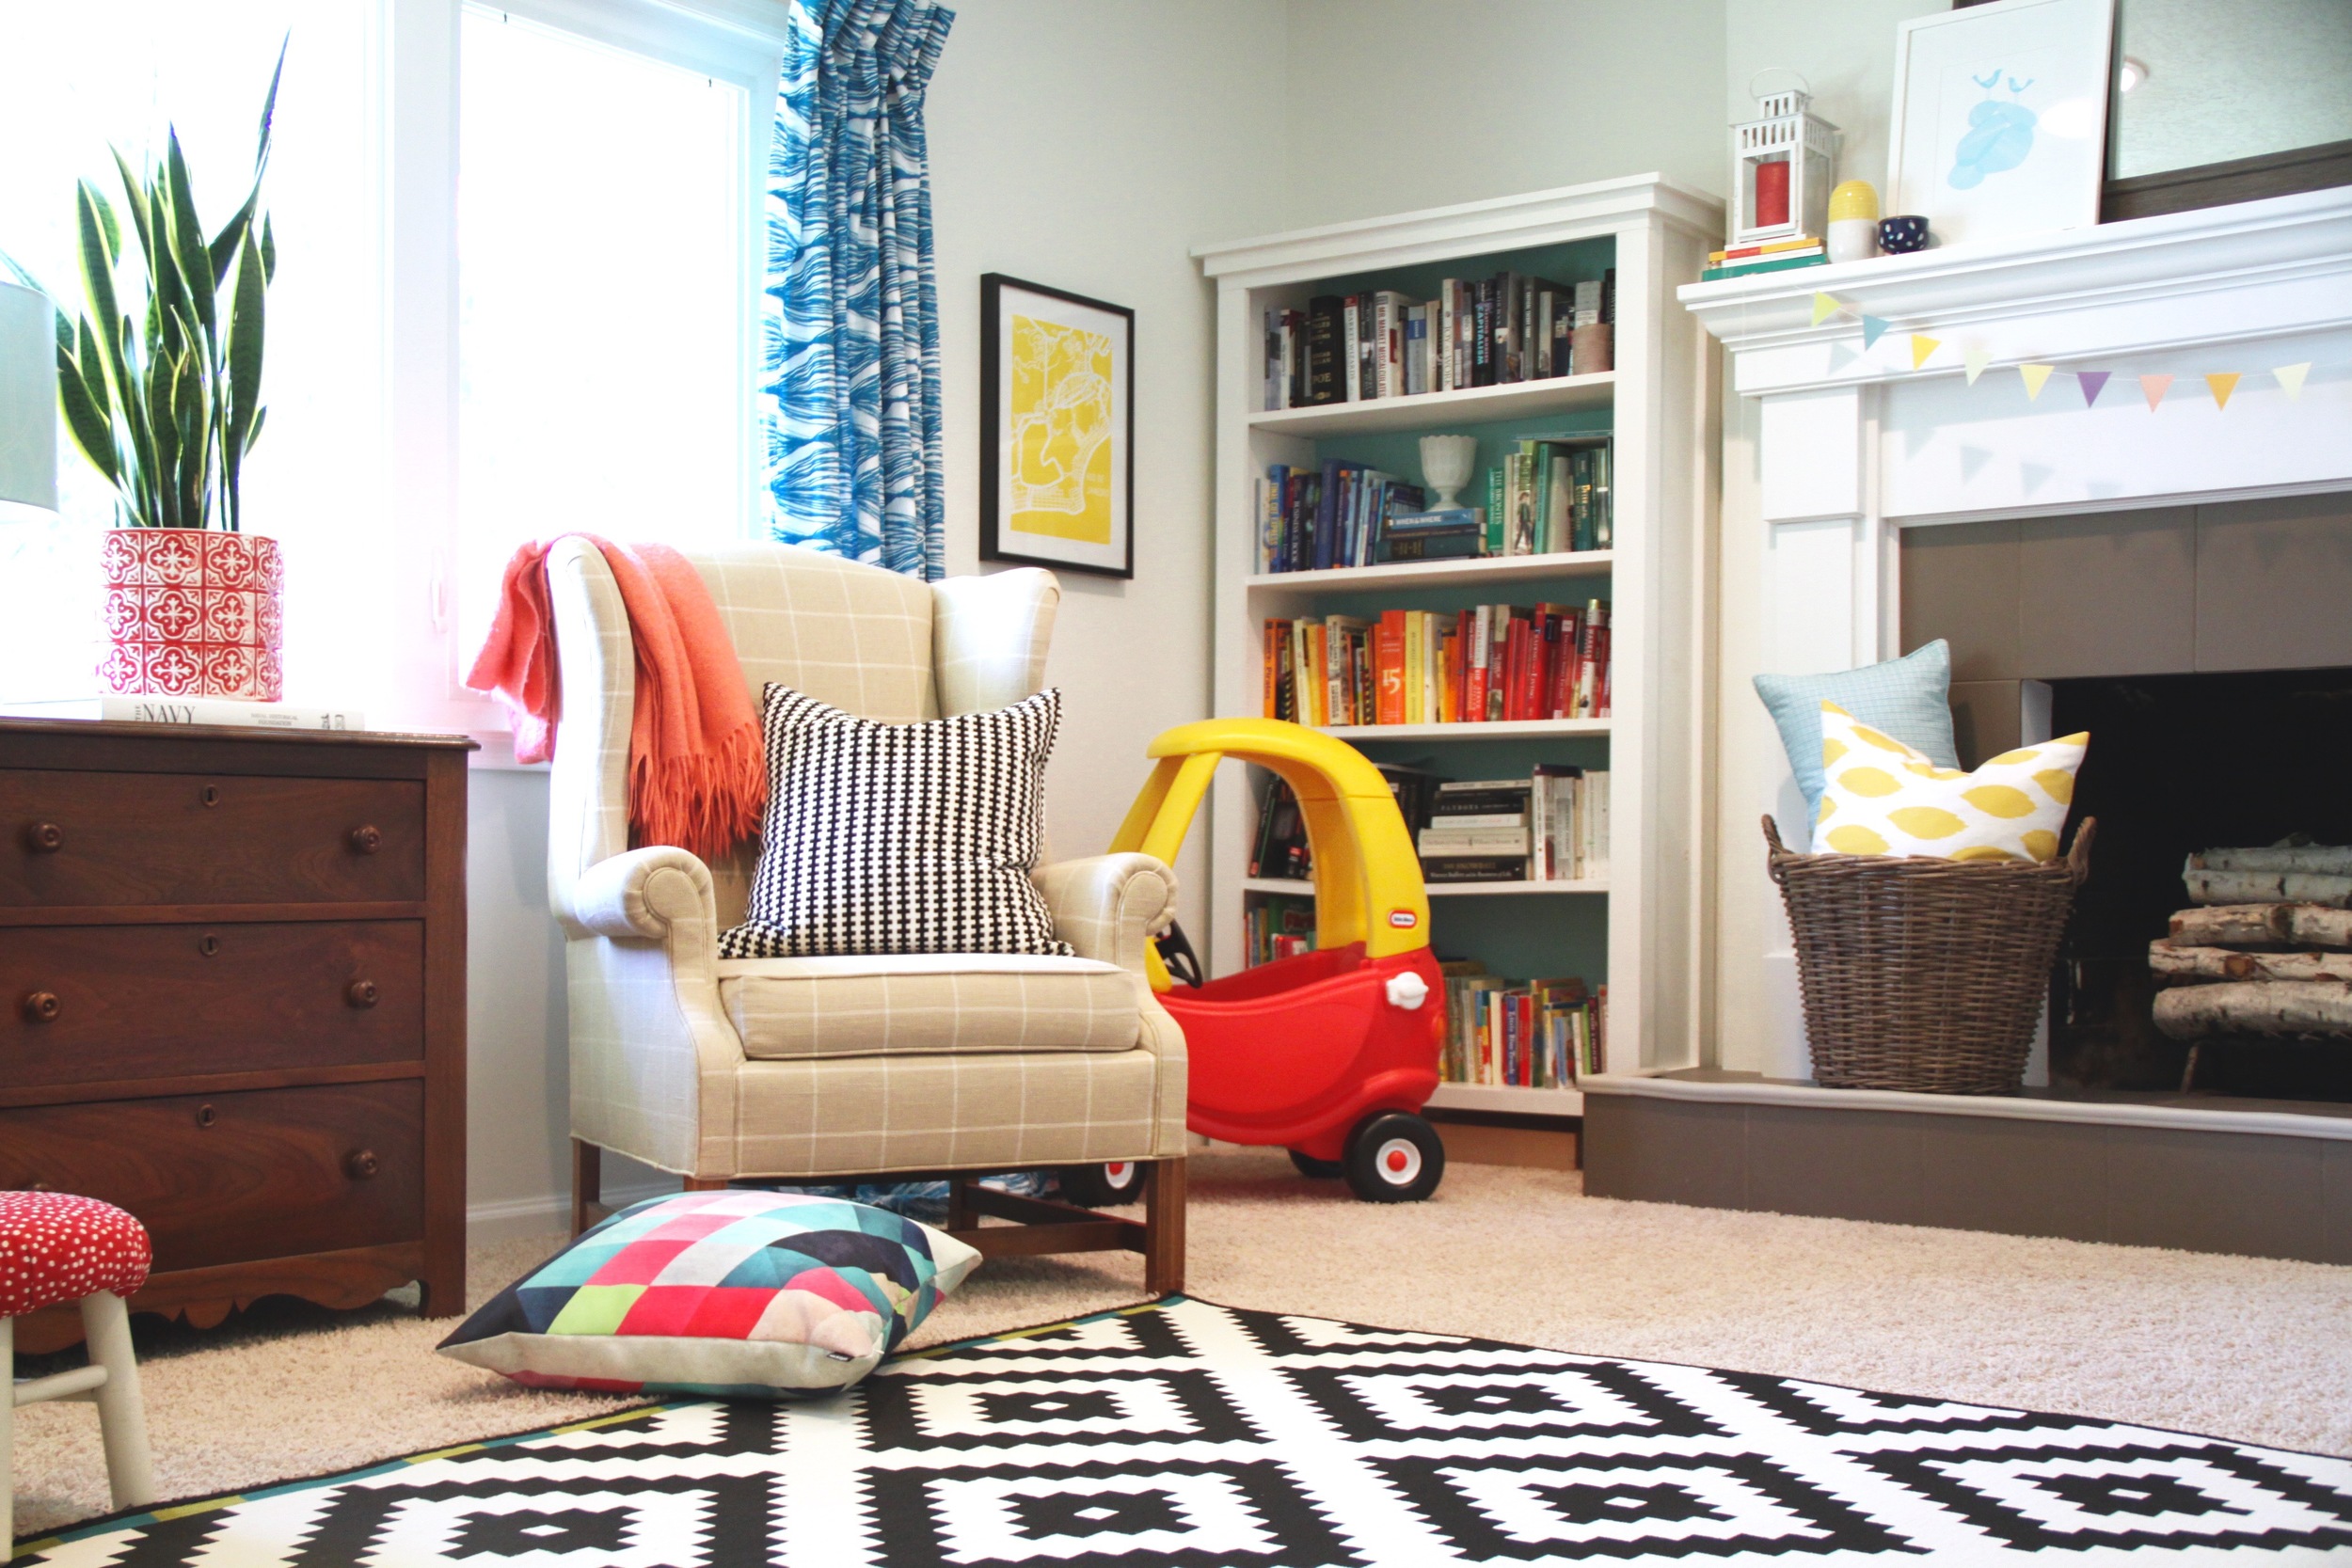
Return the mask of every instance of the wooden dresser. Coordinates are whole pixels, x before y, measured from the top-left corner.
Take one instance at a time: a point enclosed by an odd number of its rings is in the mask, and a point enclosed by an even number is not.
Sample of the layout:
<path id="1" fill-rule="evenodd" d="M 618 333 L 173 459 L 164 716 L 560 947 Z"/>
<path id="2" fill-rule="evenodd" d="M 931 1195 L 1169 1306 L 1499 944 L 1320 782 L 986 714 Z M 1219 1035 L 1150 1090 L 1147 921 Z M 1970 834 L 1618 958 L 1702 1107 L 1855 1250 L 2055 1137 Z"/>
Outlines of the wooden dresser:
<path id="1" fill-rule="evenodd" d="M 348 1308 L 418 1279 L 427 1317 L 458 1315 L 464 1306 L 466 738 L 0 720 L 0 1186 L 89 1194 L 129 1209 L 153 1235 L 155 1273 L 132 1306 L 210 1326 L 252 1299 L 280 1292 Z M 36 1353 L 77 1340 L 80 1320 L 69 1307 L 19 1322 L 17 1350 Z"/>

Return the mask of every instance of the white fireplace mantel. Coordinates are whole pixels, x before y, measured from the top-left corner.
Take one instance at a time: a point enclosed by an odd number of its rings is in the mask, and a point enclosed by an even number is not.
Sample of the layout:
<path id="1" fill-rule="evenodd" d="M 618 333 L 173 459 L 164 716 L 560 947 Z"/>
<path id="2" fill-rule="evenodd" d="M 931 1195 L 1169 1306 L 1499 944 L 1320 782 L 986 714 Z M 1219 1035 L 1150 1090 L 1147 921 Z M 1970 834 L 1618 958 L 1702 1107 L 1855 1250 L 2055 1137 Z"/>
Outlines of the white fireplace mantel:
<path id="1" fill-rule="evenodd" d="M 1728 352 L 1732 389 L 1756 400 L 1756 486 L 1765 552 L 1755 572 L 1725 572 L 1724 594 L 1754 594 L 1761 670 L 1813 673 L 1892 657 L 1899 633 L 1896 542 L 1903 527 L 2352 489 L 2352 188 L 2341 188 L 2005 241 L 1686 286 L 1678 296 Z M 1762 959 L 1773 1016 L 1760 1066 L 1772 1076 L 1806 1077 L 1788 928 L 1774 907 Z M 1782 765 L 1753 797 L 1796 832 L 1803 804 Z M 2312 368 L 2293 399 L 2271 371 L 2308 360 Z M 2037 399 L 2027 397 L 2020 363 L 2057 367 Z M 2212 372 L 2242 376 L 2224 409 L 2203 380 Z M 2142 375 L 2175 378 L 2156 409 L 2143 399 Z M 2090 405 L 2075 371 L 2111 374 Z M 1822 293 L 1846 308 L 1816 325 L 1813 302 Z M 1888 323 L 1874 346 L 1863 345 L 1863 314 Z M 1933 353 L 1915 370 L 1913 335 L 1937 340 Z M 1972 349 L 1990 362 L 1972 385 L 1963 369 Z"/>

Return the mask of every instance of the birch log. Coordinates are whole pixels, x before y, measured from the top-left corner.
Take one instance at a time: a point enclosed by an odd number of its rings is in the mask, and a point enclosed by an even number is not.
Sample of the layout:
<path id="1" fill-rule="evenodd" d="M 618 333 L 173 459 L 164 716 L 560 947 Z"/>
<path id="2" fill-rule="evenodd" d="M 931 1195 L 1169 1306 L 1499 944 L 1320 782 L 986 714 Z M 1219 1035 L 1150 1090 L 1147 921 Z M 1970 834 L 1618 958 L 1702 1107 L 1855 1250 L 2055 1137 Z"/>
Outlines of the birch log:
<path id="1" fill-rule="evenodd" d="M 2352 950 L 2352 911 L 2302 905 L 2288 907 L 2288 940 L 2294 946 Z"/>
<path id="2" fill-rule="evenodd" d="M 2352 982 L 2352 954 L 2296 953 L 2250 953 L 2212 946 L 2178 946 L 2162 938 L 2150 945 L 2150 968 L 2160 978 L 2177 984 L 2205 981 L 2296 980 L 2328 980 Z"/>
<path id="3" fill-rule="evenodd" d="M 2188 857 L 2187 869 L 2315 873 L 2352 877 L 2352 846 L 2308 846 L 2209 849 Z"/>
<path id="4" fill-rule="evenodd" d="M 2228 1035 L 2289 1036 L 2352 1036 L 2352 984 L 2333 981 L 2262 981 L 2178 987 L 2158 991 L 2153 1000 L 2153 1021 L 2160 1031 L 2174 1039 L 2190 1040 Z"/>
<path id="5" fill-rule="evenodd" d="M 2291 906 L 2274 903 L 2196 908 L 2179 911 L 2170 918 L 2169 930 L 2171 941 L 2180 946 L 2215 945 L 2230 947 L 2283 946 L 2289 942 L 2291 927 Z"/>
<path id="6" fill-rule="evenodd" d="M 2352 904 L 2352 876 L 2294 871 L 2201 869 L 2192 864 L 2183 873 L 2191 903 L 2206 906 L 2243 904 L 2269 901 L 2328 905 L 2341 908 Z"/>

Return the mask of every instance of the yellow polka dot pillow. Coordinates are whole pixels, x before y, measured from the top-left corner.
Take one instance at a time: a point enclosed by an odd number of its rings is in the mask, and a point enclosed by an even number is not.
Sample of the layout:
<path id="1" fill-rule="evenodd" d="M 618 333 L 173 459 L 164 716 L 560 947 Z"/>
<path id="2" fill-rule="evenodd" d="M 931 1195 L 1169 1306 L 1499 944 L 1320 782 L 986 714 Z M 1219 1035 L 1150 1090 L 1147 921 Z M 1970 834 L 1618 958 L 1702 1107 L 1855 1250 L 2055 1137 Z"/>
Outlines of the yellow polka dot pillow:
<path id="1" fill-rule="evenodd" d="M 1919 856 L 1961 860 L 2053 860 L 2089 737 L 2088 732 L 2002 753 L 1971 772 L 1938 766 L 1920 752 L 1857 721 L 1833 703 L 1821 703 L 1825 784 L 1811 846 L 1815 853 Z"/>

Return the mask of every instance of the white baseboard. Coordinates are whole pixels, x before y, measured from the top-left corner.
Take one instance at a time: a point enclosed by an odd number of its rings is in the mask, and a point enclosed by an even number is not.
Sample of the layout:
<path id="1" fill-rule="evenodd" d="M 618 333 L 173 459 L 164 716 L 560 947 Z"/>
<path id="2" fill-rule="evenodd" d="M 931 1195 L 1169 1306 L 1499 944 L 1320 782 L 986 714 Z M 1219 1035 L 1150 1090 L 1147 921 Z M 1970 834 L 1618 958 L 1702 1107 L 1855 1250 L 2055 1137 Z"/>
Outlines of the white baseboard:
<path id="1" fill-rule="evenodd" d="M 470 1244 L 483 1244 L 532 1236 L 563 1236 L 570 1224 L 570 1197 L 568 1192 L 469 1205 L 468 1212 L 468 1238 Z M 618 1207 L 679 1191 L 676 1180 L 609 1187 L 603 1197 L 610 1206 Z"/>

